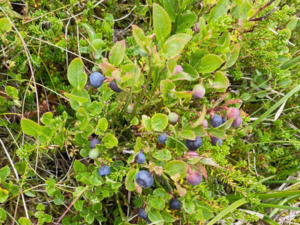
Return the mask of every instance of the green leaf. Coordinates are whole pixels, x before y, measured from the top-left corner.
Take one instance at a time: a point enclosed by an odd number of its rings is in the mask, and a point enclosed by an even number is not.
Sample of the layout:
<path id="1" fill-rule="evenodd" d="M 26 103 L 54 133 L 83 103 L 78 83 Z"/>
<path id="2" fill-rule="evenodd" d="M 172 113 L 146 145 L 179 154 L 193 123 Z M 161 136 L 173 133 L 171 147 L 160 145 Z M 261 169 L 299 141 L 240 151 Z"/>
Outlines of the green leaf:
<path id="1" fill-rule="evenodd" d="M 6 167 L 1 168 L 0 173 L 0 184 L 4 183 L 5 182 L 8 175 L 9 175 L 11 171 L 9 167 L 8 166 L 4 166 Z"/>
<path id="2" fill-rule="evenodd" d="M 77 160 L 75 160 L 73 167 L 76 174 L 82 173 L 83 172 L 87 172 L 87 170 L 86 166 Z"/>
<path id="3" fill-rule="evenodd" d="M 194 140 L 196 139 L 196 137 L 195 133 L 191 130 L 184 130 L 184 131 L 179 133 L 180 136 L 185 139 Z"/>
<path id="4" fill-rule="evenodd" d="M 73 87 L 79 89 L 83 89 L 87 81 L 87 76 L 83 71 L 84 64 L 83 63 L 80 58 L 75 58 L 70 64 L 68 68 L 67 76 L 70 83 Z"/>
<path id="5" fill-rule="evenodd" d="M 195 208 L 195 204 L 191 201 L 187 201 L 186 203 L 186 199 L 184 202 L 183 200 L 183 209 L 189 214 L 195 213 L 194 212 Z"/>
<path id="6" fill-rule="evenodd" d="M 167 212 L 163 210 L 162 212 L 161 210 L 161 215 L 165 223 L 173 223 L 176 219 L 171 215 Z"/>
<path id="7" fill-rule="evenodd" d="M 152 207 L 159 210 L 163 209 L 165 206 L 165 201 L 162 197 L 158 196 L 151 196 L 150 200 L 151 204 Z"/>
<path id="8" fill-rule="evenodd" d="M 160 88 L 162 93 L 167 94 L 175 87 L 175 85 L 172 81 L 168 80 L 162 80 L 161 83 Z"/>
<path id="9" fill-rule="evenodd" d="M 102 47 L 105 46 L 105 42 L 104 44 L 103 40 L 100 39 L 97 39 L 93 40 L 90 44 L 90 51 L 95 52 L 95 59 L 99 59 L 101 56 L 102 51 Z"/>
<path id="10" fill-rule="evenodd" d="M 108 126 L 108 122 L 106 118 L 102 118 L 98 120 L 98 123 L 96 129 L 101 131 L 104 132 L 107 130 Z M 98 134 L 97 131 L 96 134 Z"/>
<path id="11" fill-rule="evenodd" d="M 79 198 L 74 204 L 74 208 L 79 211 L 82 211 L 83 207 L 84 200 L 83 202 L 83 200 L 79 200 Z"/>
<path id="12" fill-rule="evenodd" d="M 39 203 L 36 207 L 36 209 L 40 211 L 44 211 L 45 210 L 45 206 L 43 204 Z"/>
<path id="13" fill-rule="evenodd" d="M 222 73 L 218 71 L 218 72 L 215 73 L 214 76 L 215 77 L 213 81 L 210 79 L 209 78 L 209 82 L 212 88 L 219 89 L 227 89 L 227 88 L 230 84 L 229 80 L 228 80 L 227 76 L 226 76 Z"/>
<path id="14" fill-rule="evenodd" d="M 18 90 L 14 87 L 8 85 L 5 87 L 5 91 L 7 95 L 7 96 L 12 97 L 14 98 L 12 99 L 18 99 Z"/>
<path id="15" fill-rule="evenodd" d="M 153 130 L 158 131 L 162 131 L 167 127 L 168 123 L 168 116 L 164 114 L 158 113 L 159 114 L 155 114 L 151 119 L 151 125 L 153 129 Z"/>
<path id="16" fill-rule="evenodd" d="M 153 5 L 153 17 L 154 31 L 158 40 L 159 40 L 162 42 L 170 35 L 171 29 L 171 22 L 170 17 L 169 17 L 167 12 L 159 5 L 155 3 Z"/>
<path id="17" fill-rule="evenodd" d="M 8 32 L 12 30 L 11 29 L 12 27 L 10 22 L 9 19 L 5 18 L 1 18 L 3 19 L 0 19 L 0 33 L 4 33 L 4 31 Z"/>
<path id="18" fill-rule="evenodd" d="M 298 18 L 296 17 L 294 18 L 288 23 L 286 28 L 290 30 L 292 30 L 296 27 L 298 20 Z"/>
<path id="19" fill-rule="evenodd" d="M 95 38 L 96 35 L 95 32 L 94 28 L 88 24 L 84 23 L 81 23 L 81 24 L 86 30 L 88 34 L 90 41 L 91 42 L 93 42 Z"/>
<path id="20" fill-rule="evenodd" d="M 245 199 L 241 199 L 233 203 L 222 211 L 211 220 L 207 225 L 212 225 L 216 222 L 218 221 L 229 213 L 230 213 L 235 209 L 242 205 L 247 203 L 248 201 Z"/>
<path id="21" fill-rule="evenodd" d="M 5 189 L 0 187 L 0 203 L 1 203 L 5 202 L 9 195 L 9 192 Z"/>
<path id="22" fill-rule="evenodd" d="M 59 193 L 55 194 L 55 198 L 53 200 L 56 206 L 57 205 L 61 205 L 62 204 L 64 200 L 64 196 L 59 192 L 61 191 L 56 191 Z"/>
<path id="23" fill-rule="evenodd" d="M 163 221 L 164 223 L 163 219 L 158 210 L 152 208 L 148 213 L 148 217 L 152 223 L 159 225 L 163 225 Z"/>
<path id="24" fill-rule="evenodd" d="M 41 119 L 40 119 L 43 124 L 46 125 L 50 125 L 51 123 L 52 118 L 53 120 L 53 113 L 51 112 L 46 112 L 48 113 L 44 113 Z"/>
<path id="25" fill-rule="evenodd" d="M 125 54 L 126 44 L 125 40 L 124 40 L 117 42 L 110 51 L 109 56 L 109 62 L 116 67 L 118 67 L 120 65 L 124 58 Z"/>
<path id="26" fill-rule="evenodd" d="M 91 102 L 90 97 L 88 93 L 85 89 L 80 89 L 82 90 L 73 89 L 75 90 L 72 90 L 71 94 L 70 94 L 66 92 L 64 93 L 66 97 L 68 97 L 70 100 L 70 104 L 72 108 L 72 109 L 77 110 L 82 106 L 82 107 L 87 109 Z"/>
<path id="27" fill-rule="evenodd" d="M 177 28 L 175 33 L 180 33 L 185 32 L 185 30 L 189 28 L 194 24 L 197 19 L 197 16 L 193 13 L 188 13 L 190 14 L 186 14 L 182 16 L 179 15 L 178 24 Z"/>
<path id="28" fill-rule="evenodd" d="M 239 55 L 240 49 L 241 48 L 239 43 L 235 45 L 232 51 L 229 59 L 225 65 L 226 68 L 228 68 L 232 66 L 236 63 L 237 60 Z"/>
<path id="29" fill-rule="evenodd" d="M 76 116 L 80 122 L 80 126 L 79 128 L 80 130 L 84 130 L 89 124 L 89 118 L 87 113 L 84 108 L 79 108 L 76 113 Z"/>
<path id="30" fill-rule="evenodd" d="M 164 169 L 172 178 L 172 179 L 176 181 L 176 180 L 184 178 L 186 176 L 188 169 L 188 167 L 186 163 L 182 161 L 178 160 L 175 160 L 168 162 Z"/>
<path id="31" fill-rule="evenodd" d="M 31 221 L 27 218 L 23 217 L 21 217 L 20 219 L 19 217 L 18 223 L 19 221 L 20 225 L 32 225 Z"/>
<path id="32" fill-rule="evenodd" d="M 220 17 L 222 17 L 225 13 L 226 15 L 229 6 L 228 1 L 229 0 L 218 0 L 217 5 L 211 10 L 210 15 L 208 20 L 209 22 L 215 20 L 216 20 Z"/>
<path id="33" fill-rule="evenodd" d="M 163 53 L 165 58 L 169 59 L 174 57 L 180 54 L 182 50 L 183 50 L 185 46 L 191 38 L 191 36 L 186 34 L 176 34 L 169 38 L 164 44 L 162 49 L 162 53 Z"/>
<path id="34" fill-rule="evenodd" d="M 151 122 L 151 121 L 150 117 L 146 116 L 147 115 L 142 115 L 142 121 L 143 125 L 147 131 L 152 131 Z"/>
<path id="35" fill-rule="evenodd" d="M 118 145 L 118 140 L 113 134 L 107 133 L 109 134 L 106 134 L 104 138 L 103 137 L 102 141 L 104 144 L 106 148 L 112 148 Z"/>
<path id="36" fill-rule="evenodd" d="M 4 223 L 2 222 L 6 221 L 7 217 L 6 212 L 3 208 L 0 208 L 0 223 Z"/>
<path id="37" fill-rule="evenodd" d="M 34 136 L 34 137 L 36 140 L 39 134 L 40 134 L 42 130 L 42 126 L 41 126 L 35 122 L 31 120 L 27 119 L 22 119 L 21 122 L 21 126 L 25 134 L 32 136 Z"/>
<path id="38" fill-rule="evenodd" d="M 202 209 L 200 210 L 202 210 L 202 214 L 204 221 L 208 221 L 210 219 L 214 216 L 211 210 L 210 211 L 207 207 L 203 206 L 197 206 L 198 210 Z"/>
<path id="39" fill-rule="evenodd" d="M 253 127 L 257 125 L 260 122 L 266 118 L 277 108 L 281 105 L 289 98 L 294 94 L 300 90 L 300 84 L 294 88 L 289 92 L 281 99 L 269 109 L 263 114 L 255 121 L 252 124 Z"/>
<path id="40" fill-rule="evenodd" d="M 193 81 L 199 79 L 199 75 L 196 69 L 190 65 L 188 64 L 184 64 L 183 67 L 183 71 L 188 74 L 188 76 L 187 80 L 189 81 Z"/>
<path id="41" fill-rule="evenodd" d="M 201 73 L 210 73 L 214 71 L 222 65 L 223 61 L 219 56 L 212 54 L 207 54 L 209 55 L 205 55 L 201 60 L 201 65 L 199 71 Z"/>
<path id="42" fill-rule="evenodd" d="M 161 161 L 169 161 L 172 157 L 171 153 L 170 151 L 166 149 L 161 149 L 163 150 L 156 151 L 153 153 L 153 157 Z"/>
<path id="43" fill-rule="evenodd" d="M 179 6 L 178 0 L 163 0 L 164 9 L 166 10 L 169 16 L 171 21 L 174 23 L 175 23 L 175 21 L 178 9 L 178 4 Z"/>
<path id="44" fill-rule="evenodd" d="M 138 171 L 136 169 L 132 169 L 128 172 L 125 182 L 125 186 L 128 191 L 134 191 L 136 189 L 134 181 L 137 173 Z"/>
<path id="45" fill-rule="evenodd" d="M 161 197 L 164 199 L 169 199 L 171 196 L 162 188 L 156 188 L 153 193 L 153 195 Z"/>
<path id="46" fill-rule="evenodd" d="M 154 34 L 150 35 L 146 37 L 143 30 L 139 27 L 135 25 L 132 25 L 132 33 L 135 40 L 139 47 L 145 51 L 147 51 L 146 47 L 150 45 L 154 36 Z"/>
<path id="47" fill-rule="evenodd" d="M 295 57 L 292 59 L 288 61 L 283 64 L 282 64 L 280 68 L 283 70 L 286 70 L 296 66 L 300 63 L 300 55 L 296 57 Z"/>

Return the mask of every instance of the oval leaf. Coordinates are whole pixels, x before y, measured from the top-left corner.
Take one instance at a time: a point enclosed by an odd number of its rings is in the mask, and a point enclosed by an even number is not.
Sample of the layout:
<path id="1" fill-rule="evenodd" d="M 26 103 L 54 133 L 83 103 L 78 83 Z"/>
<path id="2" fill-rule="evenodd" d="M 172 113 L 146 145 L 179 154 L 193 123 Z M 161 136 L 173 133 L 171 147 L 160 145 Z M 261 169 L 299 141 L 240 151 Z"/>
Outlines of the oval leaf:
<path id="1" fill-rule="evenodd" d="M 169 16 L 165 10 L 159 5 L 155 3 L 153 5 L 153 16 L 154 30 L 158 39 L 159 40 L 163 42 L 169 35 L 171 31 L 171 21 Z"/>
<path id="2" fill-rule="evenodd" d="M 159 114 L 161 113 L 155 115 L 151 118 L 151 122 L 152 128 L 156 131 L 162 131 L 167 127 L 168 123 L 168 116 L 164 114 Z"/>
<path id="3" fill-rule="evenodd" d="M 83 71 L 83 63 L 80 58 L 75 58 L 70 64 L 68 68 L 68 71 L 67 76 L 69 81 L 72 86 L 79 89 L 83 89 L 87 81 L 87 76 Z"/>

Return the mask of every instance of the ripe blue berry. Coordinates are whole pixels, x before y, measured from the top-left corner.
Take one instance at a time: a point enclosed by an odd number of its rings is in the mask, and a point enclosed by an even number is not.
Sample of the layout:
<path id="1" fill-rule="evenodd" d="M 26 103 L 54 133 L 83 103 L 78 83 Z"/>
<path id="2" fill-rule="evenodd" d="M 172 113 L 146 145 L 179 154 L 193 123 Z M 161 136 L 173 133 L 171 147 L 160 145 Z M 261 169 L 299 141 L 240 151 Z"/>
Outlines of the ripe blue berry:
<path id="1" fill-rule="evenodd" d="M 148 217 L 147 213 L 146 213 L 145 209 L 141 208 L 140 208 L 138 212 L 138 216 L 143 219 L 147 219 Z"/>
<path id="2" fill-rule="evenodd" d="M 103 165 L 100 169 L 99 167 L 98 174 L 101 176 L 105 176 L 110 174 L 110 167 L 106 166 L 108 165 Z"/>
<path id="3" fill-rule="evenodd" d="M 210 119 L 210 125 L 215 128 L 216 127 L 220 126 L 221 124 L 222 126 L 222 117 L 218 115 L 215 114 L 213 118 Z"/>
<path id="4" fill-rule="evenodd" d="M 97 72 L 93 72 L 90 76 L 89 78 L 90 80 L 91 85 L 96 88 L 98 88 L 102 85 L 104 81 L 104 77 L 101 73 Z"/>
<path id="5" fill-rule="evenodd" d="M 186 147 L 190 150 L 188 151 L 195 151 L 202 145 L 202 141 L 201 137 L 196 137 L 196 140 L 192 140 L 186 139 L 185 143 Z"/>
<path id="6" fill-rule="evenodd" d="M 116 93 L 122 92 L 122 89 L 119 88 L 117 84 L 113 81 L 111 81 L 109 85 L 111 89 L 115 92 L 118 92 Z"/>
<path id="7" fill-rule="evenodd" d="M 144 154 L 142 153 L 144 152 L 139 152 L 136 156 L 135 161 L 139 164 L 143 164 L 144 163 L 146 159 Z"/>
<path id="8" fill-rule="evenodd" d="M 95 138 L 89 142 L 89 144 L 92 149 L 96 147 L 96 145 L 102 143 L 97 139 Z"/>
<path id="9" fill-rule="evenodd" d="M 136 180 L 137 184 L 143 188 L 148 188 L 152 186 L 154 181 L 153 177 L 149 172 L 142 170 L 138 172 L 136 176 Z"/>
<path id="10" fill-rule="evenodd" d="M 181 202 L 177 199 L 172 199 L 170 202 L 170 209 L 178 210 L 181 209 Z"/>
<path id="11" fill-rule="evenodd" d="M 165 132 L 164 134 L 158 136 L 158 142 L 162 144 L 165 144 L 166 140 L 167 140 L 168 136 Z"/>
<path id="12" fill-rule="evenodd" d="M 222 144 L 222 139 L 215 137 L 211 137 L 211 144 L 214 146 L 218 146 L 216 145 L 221 146 Z"/>
<path id="13" fill-rule="evenodd" d="M 222 123 L 223 125 L 226 121 L 225 118 L 222 117 Z"/>

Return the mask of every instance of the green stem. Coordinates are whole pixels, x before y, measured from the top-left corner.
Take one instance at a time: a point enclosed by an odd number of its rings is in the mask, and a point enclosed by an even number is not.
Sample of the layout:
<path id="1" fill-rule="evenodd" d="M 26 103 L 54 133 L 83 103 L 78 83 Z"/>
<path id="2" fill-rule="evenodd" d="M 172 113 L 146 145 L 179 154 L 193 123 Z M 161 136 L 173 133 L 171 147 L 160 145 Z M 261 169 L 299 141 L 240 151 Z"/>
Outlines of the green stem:
<path id="1" fill-rule="evenodd" d="M 120 204 L 119 198 L 119 194 L 116 194 L 116 197 L 119 211 L 123 222 L 125 221 L 125 217 Z"/>
<path id="2" fill-rule="evenodd" d="M 152 65 L 152 60 L 151 55 L 148 56 L 149 64 L 149 70 L 147 78 L 146 84 L 142 92 L 138 98 L 134 107 L 133 113 L 132 113 L 131 117 L 130 121 L 131 120 L 135 117 L 138 106 L 144 96 L 147 89 L 149 85 L 151 78 L 153 66 Z"/>

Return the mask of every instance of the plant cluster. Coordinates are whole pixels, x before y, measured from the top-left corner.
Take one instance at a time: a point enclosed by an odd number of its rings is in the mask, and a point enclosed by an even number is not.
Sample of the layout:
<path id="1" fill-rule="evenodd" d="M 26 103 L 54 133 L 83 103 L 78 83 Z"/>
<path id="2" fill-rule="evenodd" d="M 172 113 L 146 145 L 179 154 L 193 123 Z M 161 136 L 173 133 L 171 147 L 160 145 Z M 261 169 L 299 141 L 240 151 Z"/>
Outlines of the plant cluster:
<path id="1" fill-rule="evenodd" d="M 218 221 L 231 225 L 237 220 L 254 223 L 259 220 L 272 224 L 277 224 L 274 218 L 279 209 L 300 210 L 284 203 L 295 204 L 300 195 L 297 181 L 286 191 L 271 191 L 299 170 L 297 125 L 298 106 L 294 102 L 298 100 L 300 58 L 296 47 L 299 42 L 298 10 L 300 6 L 298 1 L 258 0 L 254 2 L 247 0 L 206 0 L 202 2 L 191 0 L 130 1 L 126 4 L 111 0 L 103 2 L 67 1 L 49 3 L 43 0 L 38 4 L 30 0 L 19 12 L 9 1 L 0 1 L 0 32 L 3 63 L 0 67 L 0 76 L 7 76 L 1 82 L 5 87 L 0 93 L 0 125 L 6 133 L 6 142 L 0 139 L 5 155 L 5 165 L 0 170 L 0 223 L 37 224 L 113 224 L 117 225 L 153 223 L 158 224 L 213 224 Z M 267 208 L 275 208 L 268 214 Z"/>

